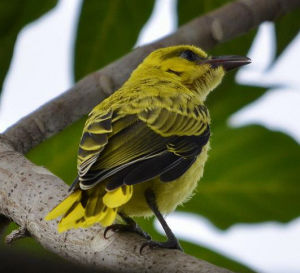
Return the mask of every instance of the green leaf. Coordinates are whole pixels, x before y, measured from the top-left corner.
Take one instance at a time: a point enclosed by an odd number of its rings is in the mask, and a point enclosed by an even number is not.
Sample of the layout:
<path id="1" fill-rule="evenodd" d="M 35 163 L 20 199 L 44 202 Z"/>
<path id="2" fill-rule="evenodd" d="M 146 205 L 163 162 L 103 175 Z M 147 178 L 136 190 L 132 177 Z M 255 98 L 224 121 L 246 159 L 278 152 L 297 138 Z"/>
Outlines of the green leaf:
<path id="1" fill-rule="evenodd" d="M 37 4 L 36 0 L 27 0 L 23 1 L 15 0 L 2 0 L 0 3 L 0 42 L 1 46 L 0 55 L 0 62 L 1 66 L 0 73 L 0 92 L 1 92 L 4 79 L 9 68 L 10 63 L 13 55 L 14 45 L 18 34 L 23 27 L 27 24 L 35 20 L 51 9 L 57 4 L 57 0 L 45 0 L 41 1 Z"/>
<path id="2" fill-rule="evenodd" d="M 289 44 L 295 37 L 299 32 L 300 28 L 300 9 L 297 9 L 292 12 L 291 12 L 280 18 L 275 22 L 276 40 L 276 57 L 279 57 L 280 55 Z"/>
<path id="3" fill-rule="evenodd" d="M 142 27 L 148 19 L 151 13 L 154 1 L 150 0 L 143 1 L 137 0 L 90 0 L 83 2 L 82 10 L 78 27 L 75 52 L 75 65 L 74 69 L 75 79 L 77 80 L 89 73 L 94 71 L 102 67 L 112 61 L 120 57 L 131 50 L 135 44 L 140 31 Z"/>
<path id="4" fill-rule="evenodd" d="M 209 154 L 209 159 L 206 165 L 204 178 L 200 182 L 196 194 L 181 210 L 190 212 L 199 213 L 207 217 L 217 226 L 221 228 L 226 228 L 236 223 L 243 222 L 251 223 L 255 222 L 272 221 L 288 222 L 300 214 L 300 187 L 298 175 L 300 148 L 292 139 L 281 133 L 273 132 L 259 126 L 250 126 L 234 129 L 228 127 L 224 125 L 212 128 L 213 134 L 211 142 L 212 149 Z"/>
<path id="5" fill-rule="evenodd" d="M 208 249 L 202 246 L 198 245 L 183 240 L 179 240 L 185 252 L 185 253 L 207 261 L 218 266 L 226 268 L 235 272 L 246 273 L 254 272 L 249 268 L 241 264 L 214 251 Z M 157 232 L 157 231 L 154 227 L 154 223 L 153 218 L 150 219 L 139 218 L 135 219 L 141 228 L 147 232 L 152 236 L 153 240 L 161 241 L 165 241 L 166 237 Z"/>

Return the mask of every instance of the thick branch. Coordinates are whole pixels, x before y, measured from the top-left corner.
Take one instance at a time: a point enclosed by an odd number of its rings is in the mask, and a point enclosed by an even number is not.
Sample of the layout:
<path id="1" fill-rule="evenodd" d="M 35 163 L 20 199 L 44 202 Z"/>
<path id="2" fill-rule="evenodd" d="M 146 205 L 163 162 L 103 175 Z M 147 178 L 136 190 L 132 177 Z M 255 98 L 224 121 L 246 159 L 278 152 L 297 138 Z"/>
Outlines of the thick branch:
<path id="1" fill-rule="evenodd" d="M 110 272 L 183 272 L 230 272 L 200 260 L 176 250 L 168 250 L 162 249 L 156 250 L 144 249 L 142 256 L 139 251 L 144 238 L 131 234 L 114 234 L 108 239 L 103 239 L 103 229 L 98 226 L 87 229 L 82 229 L 72 230 L 62 234 L 58 234 L 56 229 L 57 225 L 57 221 L 47 222 L 43 220 L 46 213 L 67 195 L 67 185 L 44 168 L 35 166 L 20 154 L 16 152 L 8 145 L 0 141 L 0 213 L 13 220 L 46 248 L 66 258 L 85 264 L 94 265 L 100 269 Z"/>
<path id="2" fill-rule="evenodd" d="M 74 122 L 87 113 L 97 104 L 112 92 L 121 86 L 133 70 L 147 54 L 157 48 L 177 44 L 193 44 L 208 50 L 217 44 L 233 38 L 247 32 L 264 21 L 274 20 L 279 16 L 284 14 L 300 6 L 300 0 L 240 0 L 228 4 L 206 15 L 197 18 L 178 29 L 175 33 L 149 45 L 138 48 L 124 57 L 100 70 L 89 75 L 80 81 L 73 87 L 61 96 L 51 101 L 10 128 L 4 133 L 8 138 L 17 151 L 25 153 L 44 140 L 55 134 Z"/>

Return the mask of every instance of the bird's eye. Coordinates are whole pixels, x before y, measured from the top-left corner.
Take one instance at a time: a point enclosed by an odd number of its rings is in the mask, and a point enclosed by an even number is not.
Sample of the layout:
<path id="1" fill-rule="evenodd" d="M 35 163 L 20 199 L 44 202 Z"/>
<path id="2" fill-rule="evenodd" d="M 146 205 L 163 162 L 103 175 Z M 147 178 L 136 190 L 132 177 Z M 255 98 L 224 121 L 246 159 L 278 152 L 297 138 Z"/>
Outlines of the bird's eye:
<path id="1" fill-rule="evenodd" d="M 180 57 L 192 62 L 202 59 L 201 57 L 192 51 L 190 50 L 183 50 L 185 51 L 181 52 Z"/>

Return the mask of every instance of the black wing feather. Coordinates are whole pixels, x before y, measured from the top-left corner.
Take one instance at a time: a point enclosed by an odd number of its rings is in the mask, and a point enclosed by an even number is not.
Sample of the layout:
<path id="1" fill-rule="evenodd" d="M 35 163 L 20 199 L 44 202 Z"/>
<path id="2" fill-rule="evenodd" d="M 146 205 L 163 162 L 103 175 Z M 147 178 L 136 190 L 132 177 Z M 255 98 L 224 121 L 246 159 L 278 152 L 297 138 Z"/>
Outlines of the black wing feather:
<path id="1" fill-rule="evenodd" d="M 169 140 L 173 147 L 180 146 L 184 151 L 179 155 L 168 151 L 166 146 L 165 152 L 152 158 L 141 161 L 131 165 L 110 177 L 106 183 L 106 187 L 108 190 L 112 190 L 124 184 L 129 185 L 133 185 L 147 181 L 159 176 L 162 182 L 170 182 L 177 179 L 184 174 L 195 161 L 197 157 L 201 152 L 204 145 L 208 142 L 210 134 L 209 125 L 207 128 L 200 136 L 186 136 L 170 137 Z M 184 150 L 185 146 L 189 148 L 189 149 Z"/>
<path id="2" fill-rule="evenodd" d="M 191 166 L 195 161 L 197 157 L 196 156 L 186 159 L 184 159 L 177 165 L 165 172 L 160 175 L 160 180 L 163 182 L 170 182 L 178 178 L 184 174 Z"/>
<path id="3" fill-rule="evenodd" d="M 176 166 L 184 159 L 170 152 L 165 151 L 165 153 L 161 155 L 144 161 L 139 164 L 125 176 L 124 180 L 124 184 L 128 185 L 132 185 L 147 181 L 154 178 Z"/>

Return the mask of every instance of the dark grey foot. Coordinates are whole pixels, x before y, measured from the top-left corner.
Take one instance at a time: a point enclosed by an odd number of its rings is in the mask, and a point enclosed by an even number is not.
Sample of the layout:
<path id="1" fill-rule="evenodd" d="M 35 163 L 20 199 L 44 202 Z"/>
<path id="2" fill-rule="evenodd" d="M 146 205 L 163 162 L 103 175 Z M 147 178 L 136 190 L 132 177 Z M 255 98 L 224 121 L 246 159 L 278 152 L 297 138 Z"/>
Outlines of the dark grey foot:
<path id="1" fill-rule="evenodd" d="M 146 241 L 148 242 L 143 243 L 140 249 L 140 254 L 142 254 L 143 249 L 146 247 L 148 247 L 152 249 L 155 248 L 160 248 L 173 249 L 177 249 L 181 251 L 183 251 L 182 247 L 181 247 L 179 242 L 177 241 L 179 240 L 169 240 L 165 242 L 150 241 Z"/>
<path id="2" fill-rule="evenodd" d="M 108 231 L 119 232 L 132 232 L 137 234 L 143 237 L 148 240 L 151 240 L 151 238 L 149 234 L 145 232 L 132 220 L 134 222 L 131 224 L 114 224 L 110 226 L 106 227 L 105 231 L 104 232 L 104 238 L 107 239 L 108 237 L 106 236 Z"/>
<path id="3" fill-rule="evenodd" d="M 183 251 L 182 247 L 181 247 L 179 242 L 168 225 L 164 218 L 160 212 L 156 203 L 156 198 L 154 193 L 150 188 L 145 191 L 145 197 L 148 204 L 151 209 L 159 221 L 161 225 L 165 232 L 168 239 L 166 242 L 160 242 L 152 241 L 150 240 L 142 245 L 140 249 L 140 253 L 142 253 L 143 249 L 147 246 L 151 248 L 158 248 L 177 249 Z"/>

